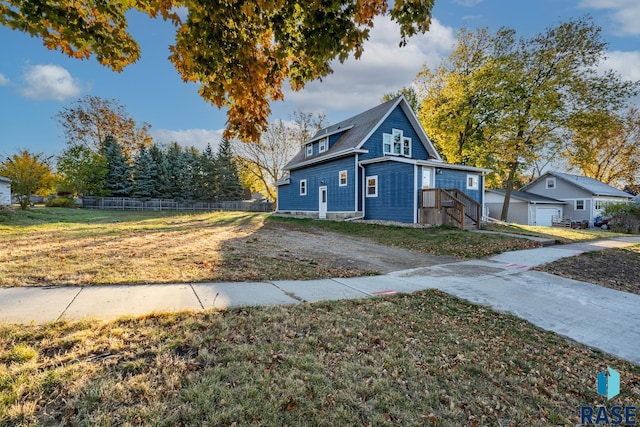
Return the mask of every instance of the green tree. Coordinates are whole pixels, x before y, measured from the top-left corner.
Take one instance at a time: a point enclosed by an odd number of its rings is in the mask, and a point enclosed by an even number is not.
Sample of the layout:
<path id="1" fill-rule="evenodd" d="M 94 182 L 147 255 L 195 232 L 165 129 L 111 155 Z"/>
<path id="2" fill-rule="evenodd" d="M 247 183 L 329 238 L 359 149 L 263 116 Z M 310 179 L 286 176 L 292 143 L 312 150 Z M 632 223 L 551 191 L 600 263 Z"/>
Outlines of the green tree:
<path id="1" fill-rule="evenodd" d="M 103 144 L 101 153 L 106 160 L 108 172 L 105 178 L 105 190 L 108 195 L 115 197 L 130 197 L 133 188 L 132 175 L 132 169 L 129 164 L 128 159 L 123 152 L 120 146 L 113 136 L 107 136 Z"/>
<path id="2" fill-rule="evenodd" d="M 228 129 L 226 137 L 236 136 L 245 141 L 259 142 L 261 132 L 267 127 L 271 101 L 283 99 L 282 85 L 286 80 L 293 90 L 300 90 L 307 82 L 324 77 L 332 72 L 331 61 L 343 62 L 352 54 L 359 59 L 376 16 L 388 14 L 400 26 L 401 46 L 411 35 L 427 32 L 434 0 L 341 0 L 319 1 L 248 0 L 243 2 L 191 0 L 176 2 L 169 0 L 111 1 L 84 0 L 36 1 L 5 0 L 0 3 L 0 24 L 40 37 L 49 49 L 58 49 L 71 57 L 86 58 L 94 54 L 99 62 L 117 71 L 140 58 L 139 46 L 127 31 L 126 13 L 132 9 L 171 20 L 177 28 L 175 45 L 171 46 L 171 60 L 184 80 L 199 83 L 199 92 L 204 99 L 219 107 L 228 108 Z M 182 21 L 175 11 L 178 5 L 188 11 L 187 19 Z"/>
<path id="3" fill-rule="evenodd" d="M 52 173 L 48 163 L 49 159 L 45 158 L 42 154 L 33 154 L 27 150 L 23 150 L 18 153 L 6 158 L 0 165 L 0 175 L 11 179 L 11 188 L 12 194 L 16 196 L 20 205 L 21 209 L 26 210 L 30 205 L 30 197 L 35 194 L 45 194 L 49 192 L 53 189 L 55 181 L 55 177 Z"/>
<path id="4" fill-rule="evenodd" d="M 98 153 L 102 150 L 102 145 L 108 136 L 115 138 L 125 155 L 131 157 L 138 148 L 150 145 L 152 140 L 149 134 L 150 125 L 146 123 L 139 125 L 127 112 L 124 106 L 114 99 L 105 99 L 95 96 L 86 96 L 79 99 L 56 114 L 55 118 L 63 128 L 66 141 L 69 147 L 82 146 Z"/>
<path id="5" fill-rule="evenodd" d="M 80 197 L 89 195 L 100 196 L 104 194 L 105 180 L 108 170 L 107 160 L 101 155 L 81 145 L 68 147 L 58 159 L 57 164 L 57 172 L 61 179 L 60 186 L 69 191 L 76 197 Z"/>
<path id="6" fill-rule="evenodd" d="M 230 141 L 223 138 L 219 145 L 216 157 L 216 169 L 218 185 L 217 186 L 218 199 L 224 201 L 233 201 L 242 200 L 243 194 L 243 190 L 239 175 L 238 167 L 235 160 L 234 155 Z"/>
<path id="7" fill-rule="evenodd" d="M 134 197 L 143 198 L 152 198 L 155 194 L 155 189 L 158 176 L 157 167 L 151 154 L 143 145 L 139 150 L 134 161 L 133 170 L 133 186 L 132 193 Z"/>
<path id="8" fill-rule="evenodd" d="M 216 156 L 210 144 L 206 144 L 208 145 L 199 158 L 199 162 L 198 173 L 196 177 L 196 198 L 200 200 L 214 201 L 219 199 L 218 194 L 218 165 Z"/>
<path id="9" fill-rule="evenodd" d="M 154 143 L 148 150 L 150 156 L 155 166 L 157 177 L 154 184 L 154 189 L 151 197 L 157 197 L 162 198 L 167 196 L 169 184 L 169 179 L 165 152 L 160 146 Z"/>
<path id="10" fill-rule="evenodd" d="M 582 112 L 601 109 L 614 110 L 625 104 L 637 92 L 637 84 L 623 81 L 613 72 L 600 73 L 597 68 L 604 55 L 605 44 L 600 37 L 600 29 L 587 17 L 563 23 L 529 39 L 518 39 L 512 29 L 501 29 L 494 36 L 481 29 L 475 34 L 464 31 L 454 52 L 436 74 L 423 73 L 427 96 L 421 110 L 421 118 L 426 122 L 425 127 L 433 132 L 447 159 L 497 169 L 506 192 L 501 218 L 506 219 L 511 195 L 520 174 L 536 160 L 545 149 L 561 143 L 563 131 L 573 117 Z M 437 125 L 444 131 L 437 135 Z"/>
<path id="11" fill-rule="evenodd" d="M 412 110 L 417 113 L 420 107 L 420 101 L 418 95 L 413 87 L 409 86 L 410 87 L 404 87 L 398 91 L 385 93 L 381 99 L 382 104 L 383 103 L 393 99 L 401 95 L 403 95 L 407 101 Z"/>

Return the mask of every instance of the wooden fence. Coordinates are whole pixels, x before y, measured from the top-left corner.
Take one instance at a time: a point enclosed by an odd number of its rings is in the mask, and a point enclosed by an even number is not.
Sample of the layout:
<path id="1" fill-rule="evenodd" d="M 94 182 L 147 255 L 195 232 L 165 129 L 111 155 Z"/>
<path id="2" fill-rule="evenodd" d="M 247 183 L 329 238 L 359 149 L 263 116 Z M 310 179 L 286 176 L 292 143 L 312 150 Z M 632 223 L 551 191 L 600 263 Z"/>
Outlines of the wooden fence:
<path id="1" fill-rule="evenodd" d="M 273 203 L 260 201 L 229 201 L 217 202 L 195 201 L 190 200 L 186 201 L 181 201 L 170 199 L 147 199 L 108 197 L 97 198 L 95 197 L 83 197 L 82 202 L 83 208 L 92 209 L 119 210 L 162 211 L 240 211 L 263 212 L 271 212 L 273 209 Z"/>

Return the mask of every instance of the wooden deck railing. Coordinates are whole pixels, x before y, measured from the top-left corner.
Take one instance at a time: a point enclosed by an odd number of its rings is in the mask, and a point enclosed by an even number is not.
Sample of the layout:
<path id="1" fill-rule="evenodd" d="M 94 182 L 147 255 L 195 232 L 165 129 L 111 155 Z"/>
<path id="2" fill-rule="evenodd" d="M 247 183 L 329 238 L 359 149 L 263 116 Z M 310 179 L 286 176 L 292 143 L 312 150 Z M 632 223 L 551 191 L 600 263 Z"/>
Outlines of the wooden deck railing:
<path id="1" fill-rule="evenodd" d="M 474 222 L 479 230 L 482 216 L 482 208 L 480 204 L 459 189 L 448 189 L 447 191 L 452 194 L 460 201 L 465 204 L 465 212 L 466 216 Z"/>
<path id="2" fill-rule="evenodd" d="M 446 190 L 439 188 L 421 189 L 421 208 L 444 209 L 443 211 L 447 218 L 452 220 L 455 225 L 464 230 L 466 225 L 466 219 L 468 218 L 472 221 L 475 228 L 480 228 L 481 206 L 474 200 L 461 191 L 456 189 L 452 190 Z"/>

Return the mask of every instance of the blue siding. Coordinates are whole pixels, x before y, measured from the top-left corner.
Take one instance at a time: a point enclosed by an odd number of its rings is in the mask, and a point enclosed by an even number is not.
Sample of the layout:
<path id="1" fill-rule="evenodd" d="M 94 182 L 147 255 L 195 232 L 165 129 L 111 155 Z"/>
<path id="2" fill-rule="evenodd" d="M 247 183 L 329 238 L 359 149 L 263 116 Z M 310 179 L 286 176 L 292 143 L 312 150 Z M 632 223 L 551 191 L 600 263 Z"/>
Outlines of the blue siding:
<path id="1" fill-rule="evenodd" d="M 366 197 L 365 200 L 366 207 L 365 214 L 366 219 L 388 220 L 409 223 L 414 223 L 414 200 L 416 200 L 417 195 L 414 189 L 414 165 L 390 161 L 367 165 L 365 175 L 367 176 L 378 175 L 378 197 Z"/>
<path id="2" fill-rule="evenodd" d="M 351 156 L 329 162 L 290 171 L 290 185 L 278 186 L 278 209 L 282 211 L 318 211 L 319 205 L 319 186 L 327 186 L 327 212 L 353 212 L 355 207 L 355 186 L 357 182 L 355 171 L 355 157 Z M 339 186 L 339 173 L 343 170 L 347 170 L 347 186 Z M 307 179 L 307 196 L 301 196 L 299 190 L 302 179 Z"/>
<path id="3" fill-rule="evenodd" d="M 466 171 L 447 169 L 442 168 L 442 174 L 435 174 L 435 187 L 446 189 L 450 189 L 454 188 L 462 191 L 477 202 L 481 204 L 483 203 L 482 196 L 482 190 L 484 186 L 483 180 L 484 178 L 481 173 L 477 173 Z M 477 190 L 473 190 L 467 189 L 467 175 L 474 175 L 478 177 L 479 186 Z"/>
<path id="4" fill-rule="evenodd" d="M 411 138 L 412 143 L 411 152 L 411 158 L 424 160 L 429 158 L 429 155 L 402 109 L 398 105 L 379 127 L 374 132 L 367 142 L 362 147 L 370 151 L 369 153 L 361 155 L 360 160 L 375 158 L 384 156 L 383 149 L 383 133 L 391 134 L 393 128 L 403 130 L 403 136 Z"/>
<path id="5" fill-rule="evenodd" d="M 335 143 L 339 139 L 343 136 L 346 131 L 342 132 L 340 132 L 329 137 L 329 147 L 332 147 Z"/>

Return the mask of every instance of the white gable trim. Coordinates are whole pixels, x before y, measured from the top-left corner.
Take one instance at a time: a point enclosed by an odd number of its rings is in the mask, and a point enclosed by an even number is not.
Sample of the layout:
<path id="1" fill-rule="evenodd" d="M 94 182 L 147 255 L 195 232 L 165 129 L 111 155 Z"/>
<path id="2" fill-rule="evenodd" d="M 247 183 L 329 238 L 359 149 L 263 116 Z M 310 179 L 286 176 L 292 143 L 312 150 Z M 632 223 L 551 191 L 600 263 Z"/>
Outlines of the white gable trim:
<path id="1" fill-rule="evenodd" d="M 388 117 L 399 104 L 409 120 L 413 129 L 417 134 L 426 151 L 430 154 L 435 154 L 435 160 L 441 161 L 442 159 L 420 124 L 419 121 L 403 95 L 401 95 L 392 105 L 385 114 L 356 147 L 357 149 L 361 149 L 364 144 L 370 139 L 373 134 L 382 124 Z"/>
<path id="2" fill-rule="evenodd" d="M 359 163 L 362 165 L 377 163 L 388 161 L 392 161 L 411 164 L 421 166 L 425 166 L 437 168 L 459 170 L 484 174 L 492 171 L 489 169 L 480 168 L 463 165 L 451 164 L 430 160 L 411 159 L 402 157 L 392 156 L 385 156 L 372 159 L 364 160 Z"/>

